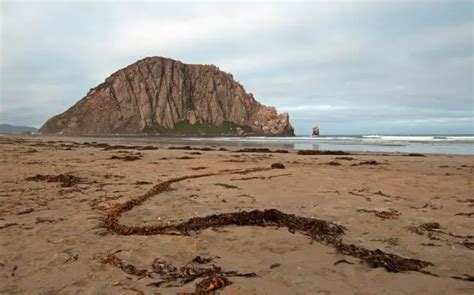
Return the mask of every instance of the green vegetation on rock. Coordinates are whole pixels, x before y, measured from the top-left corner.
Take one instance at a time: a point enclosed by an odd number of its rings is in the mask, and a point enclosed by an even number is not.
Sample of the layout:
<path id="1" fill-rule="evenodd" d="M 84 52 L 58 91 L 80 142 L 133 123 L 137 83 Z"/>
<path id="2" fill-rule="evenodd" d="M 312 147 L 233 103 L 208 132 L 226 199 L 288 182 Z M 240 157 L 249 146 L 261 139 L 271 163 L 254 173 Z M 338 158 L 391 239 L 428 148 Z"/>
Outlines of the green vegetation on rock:
<path id="1" fill-rule="evenodd" d="M 250 127 L 246 126 L 242 126 L 231 122 L 225 121 L 219 126 L 213 126 L 206 122 L 200 123 L 191 124 L 187 121 L 182 121 L 175 125 L 175 127 L 171 129 L 156 125 L 146 126 L 143 131 L 146 133 L 154 134 L 169 135 L 239 135 L 239 129 L 245 133 L 253 131 Z"/>

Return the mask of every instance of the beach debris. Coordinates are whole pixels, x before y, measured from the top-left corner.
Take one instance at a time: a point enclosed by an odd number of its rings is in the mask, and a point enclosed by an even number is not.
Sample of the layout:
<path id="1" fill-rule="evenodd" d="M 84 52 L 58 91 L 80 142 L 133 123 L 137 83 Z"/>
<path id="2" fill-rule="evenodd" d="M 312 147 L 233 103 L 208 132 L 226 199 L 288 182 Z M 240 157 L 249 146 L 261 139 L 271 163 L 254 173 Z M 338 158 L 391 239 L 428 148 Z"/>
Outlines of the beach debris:
<path id="1" fill-rule="evenodd" d="M 172 147 L 168 147 L 168 149 L 175 150 L 189 150 L 206 151 L 217 151 L 214 149 L 209 147 L 205 147 L 199 148 L 200 147 L 183 146 L 170 146 Z"/>
<path id="2" fill-rule="evenodd" d="M 454 215 L 459 216 L 463 216 L 470 217 L 474 215 L 474 212 L 470 212 L 466 213 L 457 213 Z"/>
<path id="3" fill-rule="evenodd" d="M 458 200 L 456 201 L 460 203 L 464 203 L 468 204 L 469 207 L 474 207 L 474 199 L 470 198 L 472 199 Z"/>
<path id="4" fill-rule="evenodd" d="M 465 246 L 467 248 L 471 250 L 474 250 L 474 242 L 472 242 L 468 240 L 464 240 L 461 244 Z"/>
<path id="5" fill-rule="evenodd" d="M 199 166 L 197 167 L 191 167 L 191 170 L 203 170 L 208 168 L 203 166 Z"/>
<path id="6" fill-rule="evenodd" d="M 70 255 L 67 260 L 63 263 L 63 265 L 69 263 L 74 262 L 78 260 L 79 254 L 70 254 Z"/>
<path id="7" fill-rule="evenodd" d="M 18 268 L 18 267 L 16 264 L 12 269 L 10 273 L 10 276 L 13 277 L 15 276 L 15 272 Z"/>
<path id="8" fill-rule="evenodd" d="M 337 157 L 334 159 L 339 160 L 345 160 L 349 161 L 356 160 L 355 158 L 351 157 Z"/>
<path id="9" fill-rule="evenodd" d="M 106 179 L 116 178 L 117 179 L 122 179 L 126 177 L 122 175 L 115 175 L 109 174 L 105 174 L 103 177 Z"/>
<path id="10" fill-rule="evenodd" d="M 379 195 L 385 197 L 392 197 L 389 195 L 384 193 L 380 190 L 378 191 L 373 193 L 373 195 Z"/>
<path id="11" fill-rule="evenodd" d="M 228 189 L 241 189 L 238 186 L 226 184 L 224 183 L 215 183 L 216 186 L 220 186 L 224 187 Z"/>
<path id="12" fill-rule="evenodd" d="M 325 165 L 336 166 L 341 166 L 342 164 L 338 162 L 334 161 L 329 161 L 331 162 L 325 163 Z"/>
<path id="13" fill-rule="evenodd" d="M 89 142 L 86 142 L 82 143 L 82 146 L 97 148 L 103 148 L 104 151 L 115 150 L 158 150 L 158 147 L 150 145 L 143 146 L 131 145 L 110 145 L 106 143 Z M 77 148 L 80 144 L 75 143 Z"/>
<path id="14" fill-rule="evenodd" d="M 351 244 L 346 244 L 340 241 L 334 245 L 340 253 L 361 259 L 371 267 L 374 268 L 382 267 L 389 272 L 395 272 L 416 271 L 424 273 L 422 269 L 433 264 L 429 262 L 417 259 L 405 258 L 394 254 L 386 253 L 378 249 L 374 250 L 369 250 L 362 247 Z"/>
<path id="15" fill-rule="evenodd" d="M 115 266 L 119 268 L 126 273 L 132 275 L 134 275 L 142 277 L 149 276 L 149 272 L 148 271 L 144 269 L 140 269 L 131 264 L 125 262 L 121 259 L 114 254 L 116 253 L 112 253 L 100 259 L 101 263 L 110 265 Z"/>
<path id="16" fill-rule="evenodd" d="M 199 294 L 200 293 L 207 293 L 212 292 L 218 289 L 224 288 L 224 287 L 232 284 L 233 283 L 224 276 L 217 275 L 215 276 L 210 276 L 206 278 L 196 285 L 196 289 L 195 293 Z"/>
<path id="17" fill-rule="evenodd" d="M 359 163 L 355 164 L 351 164 L 351 166 L 355 166 L 370 165 L 383 165 L 383 163 L 378 162 L 375 160 L 366 160 L 368 161 L 363 161 Z"/>
<path id="18" fill-rule="evenodd" d="M 31 177 L 27 177 L 26 180 L 29 181 L 37 181 L 50 182 L 59 182 L 61 185 L 61 187 L 70 187 L 84 182 L 84 179 L 70 174 L 48 175 L 37 174 L 37 175 Z"/>
<path id="19" fill-rule="evenodd" d="M 181 267 L 177 267 L 160 258 L 156 258 L 152 263 L 151 270 L 145 270 L 124 261 L 115 255 L 117 253 L 111 253 L 100 259 L 103 264 L 108 264 L 119 268 L 127 274 L 143 277 L 153 277 L 152 274 L 159 274 L 160 280 L 148 284 L 148 286 L 160 287 L 166 283 L 165 287 L 178 287 L 202 278 L 200 282 L 196 284 L 196 289 L 195 294 L 206 294 L 232 284 L 228 277 L 253 277 L 257 276 L 255 272 L 247 273 L 243 273 L 235 271 L 223 271 L 220 267 L 213 264 L 203 267 L 196 264 L 203 265 L 211 262 L 213 258 L 209 258 L 198 256 L 194 257 L 190 262 Z"/>
<path id="20" fill-rule="evenodd" d="M 138 150 L 158 150 L 158 147 L 149 145 L 145 146 L 138 147 Z"/>
<path id="21" fill-rule="evenodd" d="M 410 154 L 406 154 L 405 156 L 414 157 L 426 157 L 426 155 L 419 153 L 408 153 Z"/>
<path id="22" fill-rule="evenodd" d="M 246 160 L 242 159 L 230 159 L 226 160 L 223 160 L 223 162 L 236 163 L 240 163 L 247 162 Z"/>
<path id="23" fill-rule="evenodd" d="M 358 193 L 351 191 L 347 192 L 352 195 L 366 197 L 366 195 Z M 360 192 L 363 190 L 355 190 Z"/>
<path id="24" fill-rule="evenodd" d="M 429 231 L 431 231 L 441 229 L 441 225 L 437 222 L 428 222 L 426 223 L 421 223 L 419 227 L 424 230 Z"/>
<path id="25" fill-rule="evenodd" d="M 18 225 L 18 223 L 5 223 L 5 224 L 0 226 L 0 229 L 4 229 L 9 227 Z"/>
<path id="26" fill-rule="evenodd" d="M 193 262 L 200 264 L 206 264 L 212 261 L 213 259 L 214 258 L 206 257 L 196 256 L 192 259 L 192 263 Z"/>
<path id="27" fill-rule="evenodd" d="M 198 149 L 190 146 L 170 146 L 172 147 L 168 147 L 168 149 L 175 150 L 189 150 Z"/>
<path id="28" fill-rule="evenodd" d="M 285 174 L 271 175 L 265 178 L 265 177 L 261 179 L 268 179 L 268 180 L 273 178 L 286 176 L 290 176 L 292 174 L 287 173 Z"/>
<path id="29" fill-rule="evenodd" d="M 262 176 L 256 176 L 254 177 L 250 177 L 236 178 L 229 179 L 232 181 L 241 181 L 248 180 L 259 179 L 263 180 L 266 178 Z"/>
<path id="30" fill-rule="evenodd" d="M 399 211 L 390 208 L 388 211 L 382 211 L 374 212 L 377 217 L 384 219 L 398 219 L 401 214 Z"/>
<path id="31" fill-rule="evenodd" d="M 451 276 L 451 278 L 455 279 L 468 281 L 470 282 L 474 282 L 474 277 L 473 275 L 465 274 L 464 273 L 463 277 L 457 276 Z"/>
<path id="32" fill-rule="evenodd" d="M 44 223 L 55 223 L 61 221 L 65 220 L 63 218 L 55 219 L 50 219 L 39 217 L 37 217 L 35 221 L 35 224 Z"/>
<path id="33" fill-rule="evenodd" d="M 379 240 L 373 240 L 376 241 L 380 241 L 384 243 L 389 244 L 387 245 L 391 247 L 398 246 L 400 243 L 400 239 L 398 238 L 390 237 L 390 238 Z"/>
<path id="34" fill-rule="evenodd" d="M 185 156 L 181 156 L 183 157 L 178 157 L 175 159 L 184 160 L 195 159 L 193 157 Z"/>
<path id="35" fill-rule="evenodd" d="M 276 150 L 271 150 L 267 148 L 245 148 L 234 151 L 234 152 L 247 153 L 289 153 L 289 151 L 287 150 L 278 149 Z"/>
<path id="36" fill-rule="evenodd" d="M 271 163 L 271 168 L 278 169 L 285 169 L 285 168 L 284 164 L 280 163 L 273 163 L 272 165 Z"/>
<path id="37" fill-rule="evenodd" d="M 438 245 L 433 243 L 420 243 L 420 245 L 430 247 L 442 247 L 442 245 Z"/>
<path id="38" fill-rule="evenodd" d="M 133 184 L 136 185 L 144 185 L 153 184 L 151 182 L 145 181 L 137 181 Z"/>
<path id="39" fill-rule="evenodd" d="M 389 210 L 373 210 L 361 209 L 357 209 L 357 212 L 369 213 L 373 213 L 376 216 L 382 219 L 398 219 L 401 214 L 400 212 L 394 209 L 390 208 Z"/>
<path id="40" fill-rule="evenodd" d="M 254 210 L 215 214 L 202 217 L 196 217 L 174 224 L 142 226 L 129 226 L 119 223 L 119 217 L 124 213 L 143 203 L 150 198 L 167 190 L 173 183 L 189 179 L 228 174 L 246 174 L 254 172 L 267 171 L 272 168 L 258 167 L 244 170 L 229 170 L 213 173 L 183 176 L 159 183 L 143 195 L 132 198 L 124 203 L 117 204 L 111 207 L 103 220 L 102 226 L 109 231 L 121 235 L 189 235 L 209 228 L 218 229 L 231 225 L 240 226 L 254 226 L 280 228 L 285 227 L 292 233 L 298 233 L 308 236 L 312 241 L 316 241 L 335 248 L 339 253 L 357 258 L 374 268 L 381 267 L 390 272 L 415 271 L 426 274 L 431 274 L 423 269 L 433 263 L 417 259 L 407 258 L 377 250 L 370 250 L 360 246 L 345 243 L 342 239 L 345 228 L 341 225 L 328 221 L 285 213 L 275 209 Z M 194 280 L 197 272 L 200 276 L 220 274 L 227 276 L 237 275 L 246 277 L 255 276 L 255 273 L 241 274 L 234 272 L 223 272 L 215 266 L 203 271 L 193 266 L 190 271 L 184 272 L 195 276 L 185 276 Z M 139 269 L 123 262 L 114 255 L 109 255 L 102 261 L 106 263 L 118 266 L 127 273 L 135 273 L 143 276 L 148 275 L 148 271 Z M 387 213 L 378 213 L 384 218 L 391 218 L 400 214 L 394 210 Z M 160 285 L 161 281 L 155 284 Z"/>
<path id="41" fill-rule="evenodd" d="M 103 147 L 105 151 L 112 150 L 116 150 L 120 149 L 122 150 L 127 149 L 146 150 L 158 150 L 158 147 L 149 145 L 145 146 L 141 146 L 125 145 L 116 145 L 100 144 L 101 146 L 99 147 Z"/>
<path id="42" fill-rule="evenodd" d="M 115 155 L 112 156 L 108 159 L 115 160 L 132 161 L 134 161 L 138 160 L 142 158 L 142 155 L 140 154 L 136 154 L 134 155 L 127 155 L 123 156 Z"/>
<path id="43" fill-rule="evenodd" d="M 274 263 L 272 264 L 271 264 L 269 268 L 272 269 L 282 266 L 281 265 L 280 263 Z"/>
<path id="44" fill-rule="evenodd" d="M 333 263 L 335 264 L 332 265 L 337 265 L 343 263 L 349 264 L 353 265 L 355 263 L 351 262 L 350 262 L 345 259 L 341 259 L 339 260 Z"/>
<path id="45" fill-rule="evenodd" d="M 23 210 L 17 213 L 17 215 L 23 215 L 31 213 L 34 211 L 34 208 L 30 208 Z"/>
<path id="46" fill-rule="evenodd" d="M 463 235 L 455 234 L 451 232 L 442 230 L 442 228 L 440 224 L 436 222 L 429 222 L 427 223 L 423 223 L 418 226 L 411 225 L 406 227 L 409 231 L 415 233 L 419 235 L 426 235 L 431 240 L 442 241 L 450 243 L 455 243 L 460 244 L 469 249 L 474 249 L 474 240 L 473 242 L 474 236 L 472 235 Z M 444 239 L 440 237 L 442 235 L 447 236 L 454 238 L 450 240 Z"/>
<path id="47" fill-rule="evenodd" d="M 300 155 L 351 155 L 350 153 L 339 150 L 298 150 L 297 154 Z"/>
<path id="48" fill-rule="evenodd" d="M 161 258 L 157 258 L 153 261 L 152 266 L 152 271 L 156 273 L 166 277 L 170 276 L 170 273 L 174 273 L 177 272 L 177 268 L 163 260 L 159 259 Z"/>
<path id="49" fill-rule="evenodd" d="M 203 153 L 199 152 L 195 151 L 197 152 L 187 152 L 187 154 L 194 155 L 203 155 L 201 154 Z"/>

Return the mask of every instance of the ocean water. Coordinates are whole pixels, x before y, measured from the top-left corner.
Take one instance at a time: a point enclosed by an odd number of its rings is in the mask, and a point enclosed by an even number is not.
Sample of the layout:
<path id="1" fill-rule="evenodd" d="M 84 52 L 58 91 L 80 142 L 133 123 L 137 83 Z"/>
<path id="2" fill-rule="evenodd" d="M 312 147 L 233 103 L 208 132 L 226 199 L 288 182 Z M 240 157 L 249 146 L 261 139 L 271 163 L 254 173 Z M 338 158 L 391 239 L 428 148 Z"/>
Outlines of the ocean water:
<path id="1" fill-rule="evenodd" d="M 367 135 L 363 135 L 357 136 L 349 135 L 347 136 L 320 136 L 316 137 L 308 136 L 284 137 L 227 137 L 205 138 L 183 138 L 183 141 L 234 146 L 264 146 L 291 149 L 337 150 L 371 152 L 390 152 L 413 153 L 474 155 L 474 135 Z"/>
<path id="2" fill-rule="evenodd" d="M 289 149 L 337 150 L 367 152 L 392 152 L 409 153 L 442 154 L 474 155 L 474 135 L 363 135 L 353 135 L 341 136 L 321 136 L 317 137 L 307 136 L 285 137 L 158 137 L 154 136 L 138 137 L 129 137 L 81 138 L 81 141 L 104 141 L 112 143 L 159 143 L 183 145 L 211 145 L 225 146 L 233 148 L 256 147 L 261 147 Z"/>

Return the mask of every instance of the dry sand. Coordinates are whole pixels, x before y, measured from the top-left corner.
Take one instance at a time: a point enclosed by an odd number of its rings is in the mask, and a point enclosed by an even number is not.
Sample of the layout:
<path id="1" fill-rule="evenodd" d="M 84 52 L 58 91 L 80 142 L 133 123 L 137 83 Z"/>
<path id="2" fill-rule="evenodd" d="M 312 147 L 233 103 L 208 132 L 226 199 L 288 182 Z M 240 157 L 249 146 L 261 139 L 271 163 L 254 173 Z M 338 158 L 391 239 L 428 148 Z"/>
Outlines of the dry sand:
<path id="1" fill-rule="evenodd" d="M 111 254 L 141 269 L 149 269 L 155 257 L 182 267 L 196 255 L 215 258 L 212 262 L 226 270 L 257 273 L 257 277 L 229 277 L 233 284 L 220 290 L 220 294 L 474 294 L 474 282 L 452 278 L 474 276 L 474 196 L 473 192 L 474 156 L 441 156 L 411 157 L 400 155 L 357 154 L 348 156 L 326 155 L 297 155 L 293 150 L 289 153 L 240 153 L 225 151 L 174 150 L 162 145 L 156 150 L 120 149 L 107 150 L 98 146 L 45 141 L 40 138 L 22 140 L 5 136 L 0 138 L 1 155 L 0 160 L 0 294 L 171 294 L 194 291 L 196 280 L 179 287 L 147 286 L 161 277 L 154 273 L 153 278 L 128 274 L 118 267 L 104 263 L 104 257 Z M 102 220 L 114 205 L 142 195 L 161 182 L 178 177 L 205 173 L 222 173 L 217 175 L 180 181 L 170 185 L 173 189 L 154 196 L 119 217 L 121 225 L 140 226 L 175 224 L 198 216 L 246 210 L 275 208 L 285 213 L 331 221 L 345 227 L 344 242 L 367 248 L 431 262 L 425 270 L 439 277 L 414 271 L 393 273 L 381 268 L 373 268 L 358 258 L 340 253 L 332 246 L 314 241 L 299 232 L 291 233 L 285 228 L 250 226 L 229 226 L 193 232 L 188 236 L 176 235 L 119 235 L 104 228 Z M 79 177 L 79 183 L 50 182 L 43 178 L 25 180 L 38 174 L 54 176 L 65 174 Z M 274 169 L 240 175 L 227 173 L 229 169 L 267 168 L 275 162 L 283 163 L 287 169 Z M 439 222 L 440 228 L 419 227 L 425 223 Z M 379 165 L 359 164 L 374 159 Z M 133 158 L 138 155 L 138 160 L 126 161 L 118 157 Z"/>

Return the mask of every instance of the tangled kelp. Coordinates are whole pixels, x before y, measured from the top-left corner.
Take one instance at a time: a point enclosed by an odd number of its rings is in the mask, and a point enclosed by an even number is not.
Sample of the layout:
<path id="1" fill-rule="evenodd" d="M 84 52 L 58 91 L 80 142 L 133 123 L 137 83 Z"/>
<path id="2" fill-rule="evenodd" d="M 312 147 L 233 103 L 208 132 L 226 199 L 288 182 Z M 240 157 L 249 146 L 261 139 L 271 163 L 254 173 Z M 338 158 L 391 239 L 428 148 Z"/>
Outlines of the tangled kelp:
<path id="1" fill-rule="evenodd" d="M 153 262 L 150 269 L 142 269 L 124 261 L 114 254 L 118 252 L 107 255 L 100 259 L 101 263 L 111 265 L 119 268 L 127 274 L 142 277 L 148 277 L 153 278 L 159 274 L 160 280 L 148 284 L 148 286 L 161 287 L 159 286 L 172 287 L 178 287 L 202 278 L 201 282 L 197 283 L 195 287 L 195 292 L 190 294 L 206 294 L 232 284 L 228 277 L 257 277 L 256 273 L 252 272 L 248 273 L 243 273 L 236 271 L 225 271 L 220 267 L 214 264 L 207 266 L 199 266 L 205 264 L 209 264 L 213 259 L 199 256 L 194 257 L 192 261 L 181 267 L 177 267 L 160 258 L 156 258 Z"/>
<path id="2" fill-rule="evenodd" d="M 339 150 L 298 150 L 297 154 L 300 155 L 351 155 L 350 153 Z"/>
<path id="3" fill-rule="evenodd" d="M 82 143 L 82 146 L 88 147 L 99 148 L 103 148 L 104 151 L 117 150 L 158 150 L 158 147 L 150 145 L 144 145 L 146 146 L 141 145 L 137 146 L 138 145 L 112 145 L 105 143 L 100 143 L 94 142 L 88 143 L 90 142 L 86 142 Z M 77 146 L 77 143 L 73 143 L 76 144 Z"/>
<path id="4" fill-rule="evenodd" d="M 232 225 L 237 226 L 255 226 L 281 228 L 287 228 L 289 232 L 302 234 L 308 236 L 311 240 L 319 242 L 334 248 L 340 253 L 360 259 L 373 268 L 383 267 L 390 272 L 414 271 L 428 273 L 422 269 L 433 264 L 422 260 L 402 257 L 394 254 L 386 253 L 378 249 L 370 250 L 356 245 L 343 243 L 342 237 L 345 227 L 328 221 L 288 214 L 275 209 L 256 210 L 224 213 L 192 218 L 180 223 L 163 225 L 147 226 L 129 226 L 119 223 L 118 219 L 124 213 L 143 203 L 150 198 L 170 189 L 171 184 L 185 180 L 227 174 L 246 174 L 254 172 L 267 171 L 274 168 L 254 168 L 245 170 L 234 170 L 222 172 L 184 176 L 168 180 L 155 185 L 152 189 L 143 195 L 133 198 L 122 204 L 118 204 L 112 207 L 104 219 L 104 227 L 110 231 L 122 235 L 189 235 L 210 228 L 219 228 Z M 131 271 L 143 274 L 141 270 L 137 270 L 115 260 L 115 258 L 109 258 L 112 262 L 126 272 Z M 211 277 L 208 281 L 215 282 Z"/>
<path id="5" fill-rule="evenodd" d="M 351 164 L 351 166 L 355 166 L 372 165 L 381 165 L 383 164 L 375 160 L 367 160 L 356 164 Z"/>
<path id="6" fill-rule="evenodd" d="M 284 164 L 280 163 L 273 163 L 271 166 L 271 168 L 278 169 L 285 169 L 285 168 Z"/>
<path id="7" fill-rule="evenodd" d="M 28 181 L 47 182 L 54 183 L 52 182 L 57 182 L 61 184 L 61 187 L 70 187 L 84 182 L 84 179 L 70 174 L 48 175 L 37 174 L 37 175 L 31 177 L 27 177 L 26 180 Z"/>
<path id="8" fill-rule="evenodd" d="M 112 156 L 108 159 L 115 160 L 130 161 L 134 161 L 138 160 L 142 158 L 142 155 L 140 154 L 136 154 L 134 155 L 127 155 L 123 156 L 115 155 Z"/>
<path id="9" fill-rule="evenodd" d="M 473 242 L 474 236 L 472 235 L 462 235 L 451 233 L 453 232 L 443 230 L 441 225 L 437 222 L 426 222 L 428 223 L 423 223 L 417 226 L 411 225 L 406 227 L 406 229 L 413 233 L 420 235 L 425 235 L 431 240 L 441 241 L 449 243 L 455 243 L 460 244 L 469 249 L 474 251 L 474 240 Z M 449 240 L 440 236 L 449 237 L 451 238 Z"/>
<path id="10" fill-rule="evenodd" d="M 245 148 L 234 151 L 234 152 L 245 153 L 289 153 L 289 151 L 287 150 L 279 149 L 275 150 L 271 150 L 267 148 Z"/>
<path id="11" fill-rule="evenodd" d="M 167 148 L 171 150 L 189 150 L 206 151 L 215 151 L 217 150 L 209 147 L 201 147 L 183 146 L 171 146 Z M 226 149 L 220 149 L 220 151 L 226 151 Z"/>
<path id="12" fill-rule="evenodd" d="M 375 210 L 361 209 L 357 209 L 357 212 L 368 213 L 372 213 L 376 216 L 382 219 L 397 219 L 400 217 L 401 213 L 398 211 L 394 209 L 391 208 L 387 210 Z"/>

